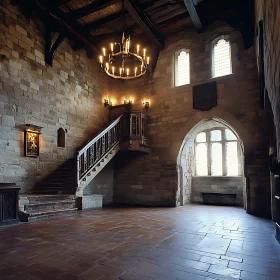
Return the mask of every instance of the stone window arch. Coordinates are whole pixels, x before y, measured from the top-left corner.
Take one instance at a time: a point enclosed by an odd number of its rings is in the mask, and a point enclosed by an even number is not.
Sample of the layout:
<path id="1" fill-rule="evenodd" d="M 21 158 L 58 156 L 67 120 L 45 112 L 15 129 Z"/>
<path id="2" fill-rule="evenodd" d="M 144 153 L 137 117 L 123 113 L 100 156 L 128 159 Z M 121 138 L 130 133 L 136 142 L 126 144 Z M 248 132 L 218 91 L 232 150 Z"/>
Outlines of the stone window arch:
<path id="1" fill-rule="evenodd" d="M 65 130 L 61 127 L 60 127 L 57 132 L 57 147 L 65 147 L 66 141 L 66 135 Z"/>
<path id="2" fill-rule="evenodd" d="M 216 117 L 204 118 L 191 128 L 186 135 L 182 143 L 178 156 L 177 161 L 178 181 L 177 202 L 180 205 L 184 205 L 191 202 L 198 203 L 202 203 L 202 188 L 208 192 L 220 192 L 219 188 L 223 188 L 222 192 L 231 192 L 236 195 L 236 205 L 246 207 L 247 203 L 246 192 L 246 179 L 244 176 L 244 145 L 242 140 L 235 129 L 225 121 Z M 226 131 L 227 128 L 230 131 L 236 136 L 237 140 L 232 138 L 232 141 L 237 141 L 238 145 L 238 175 L 236 176 L 231 175 L 211 176 L 207 175 L 201 176 L 196 176 L 196 151 L 197 137 L 201 132 L 208 131 L 217 130 L 219 129 Z M 247 134 L 241 134 L 245 137 Z M 206 156 L 205 161 L 207 162 Z"/>

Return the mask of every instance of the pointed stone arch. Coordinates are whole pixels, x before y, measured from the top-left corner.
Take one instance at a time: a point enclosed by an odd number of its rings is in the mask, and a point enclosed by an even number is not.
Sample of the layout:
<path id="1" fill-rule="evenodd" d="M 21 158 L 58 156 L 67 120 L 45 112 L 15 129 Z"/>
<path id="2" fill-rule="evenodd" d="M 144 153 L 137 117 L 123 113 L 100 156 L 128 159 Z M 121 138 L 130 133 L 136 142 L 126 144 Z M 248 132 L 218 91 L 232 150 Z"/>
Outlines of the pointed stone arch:
<path id="1" fill-rule="evenodd" d="M 189 203 L 193 200 L 192 193 L 192 179 L 194 175 L 194 167 L 195 145 L 195 139 L 198 134 L 203 131 L 207 129 L 211 129 L 217 127 L 221 127 L 226 128 L 234 132 L 238 139 L 240 154 L 240 160 L 241 168 L 242 172 L 240 181 L 242 182 L 243 192 L 238 195 L 244 197 L 238 199 L 243 199 L 244 203 L 244 207 L 246 207 L 246 195 L 244 171 L 244 163 L 245 147 L 242 139 L 237 131 L 234 127 L 224 120 L 214 116 L 208 118 L 204 118 L 200 120 L 187 132 L 181 145 L 177 159 L 178 181 L 178 189 L 177 202 L 179 205 L 183 205 Z M 250 137 L 246 131 L 246 130 L 242 128 L 241 124 L 239 124 L 239 131 L 248 138 L 245 139 L 250 142 Z"/>

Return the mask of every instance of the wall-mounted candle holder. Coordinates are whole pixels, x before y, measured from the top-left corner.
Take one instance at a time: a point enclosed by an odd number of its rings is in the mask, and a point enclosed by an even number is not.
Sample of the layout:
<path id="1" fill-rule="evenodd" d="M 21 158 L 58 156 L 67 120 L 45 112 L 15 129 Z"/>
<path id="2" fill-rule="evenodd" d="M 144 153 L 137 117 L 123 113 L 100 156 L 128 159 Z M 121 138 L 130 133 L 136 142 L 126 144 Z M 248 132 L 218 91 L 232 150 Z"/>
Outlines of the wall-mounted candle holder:
<path id="1" fill-rule="evenodd" d="M 147 101 L 143 102 L 143 103 L 145 110 L 149 110 L 148 109 L 150 106 L 150 102 L 148 101 Z"/>

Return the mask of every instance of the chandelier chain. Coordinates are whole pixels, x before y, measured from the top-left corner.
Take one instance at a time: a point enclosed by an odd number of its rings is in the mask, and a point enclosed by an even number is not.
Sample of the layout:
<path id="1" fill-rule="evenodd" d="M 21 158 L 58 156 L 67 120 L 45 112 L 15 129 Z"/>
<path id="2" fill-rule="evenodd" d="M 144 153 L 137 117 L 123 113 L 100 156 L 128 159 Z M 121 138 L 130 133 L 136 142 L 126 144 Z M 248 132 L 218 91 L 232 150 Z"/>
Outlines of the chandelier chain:
<path id="1" fill-rule="evenodd" d="M 125 5 L 124 1 L 126 0 L 121 0 L 122 7 L 121 8 L 121 20 L 123 28 L 123 31 L 126 31 L 126 26 L 125 19 L 124 15 L 125 17 Z"/>

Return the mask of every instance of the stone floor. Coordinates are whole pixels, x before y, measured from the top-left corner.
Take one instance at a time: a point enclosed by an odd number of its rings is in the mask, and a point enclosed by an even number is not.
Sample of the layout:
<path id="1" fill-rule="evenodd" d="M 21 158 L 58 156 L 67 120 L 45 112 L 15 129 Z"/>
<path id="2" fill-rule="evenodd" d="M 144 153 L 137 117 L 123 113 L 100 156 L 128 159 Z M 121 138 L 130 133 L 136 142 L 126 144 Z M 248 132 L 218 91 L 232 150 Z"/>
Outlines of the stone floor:
<path id="1" fill-rule="evenodd" d="M 108 209 L 82 212 L 75 216 L 53 218 L 48 220 L 0 228 L 0 279 L 93 279 L 103 280 L 118 279 L 124 280 L 173 279 L 195 280 L 226 279 L 271 280 L 280 279 L 280 246 L 274 238 L 274 224 L 270 221 L 247 215 L 241 208 L 190 205 L 185 207 L 171 208 L 136 208 Z"/>

